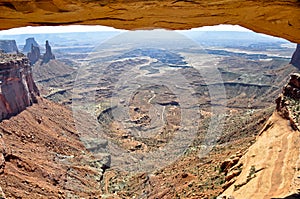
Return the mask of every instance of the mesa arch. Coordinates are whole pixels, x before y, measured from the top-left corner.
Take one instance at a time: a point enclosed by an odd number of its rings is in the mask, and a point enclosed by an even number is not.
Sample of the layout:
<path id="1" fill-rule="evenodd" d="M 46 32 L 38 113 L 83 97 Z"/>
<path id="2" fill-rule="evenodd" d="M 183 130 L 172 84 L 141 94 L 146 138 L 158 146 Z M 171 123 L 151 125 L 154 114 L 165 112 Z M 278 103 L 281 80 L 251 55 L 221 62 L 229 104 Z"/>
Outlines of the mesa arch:
<path id="1" fill-rule="evenodd" d="M 0 30 L 24 26 L 55 25 L 85 24 L 88 25 L 104 25 L 122 29 L 150 29 L 155 28 L 178 29 L 187 29 L 209 25 L 224 24 L 237 24 L 255 31 L 284 38 L 296 43 L 300 43 L 300 1 L 296 0 L 288 0 L 284 1 L 276 0 L 258 0 L 254 1 L 238 0 L 166 0 L 162 1 L 154 0 L 129 0 L 125 1 L 121 0 L 57 0 L 4 0 L 0 2 Z"/>

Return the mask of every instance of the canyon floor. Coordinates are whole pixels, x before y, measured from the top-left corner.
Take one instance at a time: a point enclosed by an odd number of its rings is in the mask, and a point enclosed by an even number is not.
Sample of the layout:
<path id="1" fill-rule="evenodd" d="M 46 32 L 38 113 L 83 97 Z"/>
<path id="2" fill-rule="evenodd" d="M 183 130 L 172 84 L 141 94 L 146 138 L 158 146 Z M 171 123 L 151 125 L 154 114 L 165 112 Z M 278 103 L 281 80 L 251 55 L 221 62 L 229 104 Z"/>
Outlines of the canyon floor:
<path id="1" fill-rule="evenodd" d="M 288 127 L 287 120 L 273 114 L 275 110 L 275 100 L 282 91 L 282 87 L 287 83 L 291 73 L 299 71 L 295 66 L 289 64 L 291 51 L 290 43 L 275 40 L 247 43 L 243 46 L 229 40 L 216 46 L 208 46 L 209 39 L 199 45 L 176 33 L 154 31 L 150 34 L 137 32 L 119 35 L 97 46 L 85 40 L 65 40 L 58 38 L 53 49 L 58 54 L 57 59 L 44 64 L 39 61 L 33 66 L 33 75 L 42 95 L 38 102 L 18 115 L 1 123 L 3 145 L 5 164 L 0 185 L 7 198 L 41 198 L 45 197 L 62 198 L 197 198 L 215 198 L 228 188 L 232 189 L 238 175 L 246 175 L 251 164 L 246 165 L 246 170 L 232 169 L 257 141 L 257 136 L 270 119 Z M 87 51 L 87 46 L 94 47 L 92 51 Z M 211 41 L 217 40 L 212 36 Z"/>
<path id="2" fill-rule="evenodd" d="M 38 102 L 18 115 L 7 120 L 2 121 L 0 125 L 1 135 L 1 148 L 4 160 L 1 165 L 1 176 L 0 185 L 6 198 L 61 198 L 100 197 L 99 182 L 101 178 L 101 169 L 91 165 L 98 160 L 86 148 L 80 140 L 70 111 L 61 106 L 40 97 Z"/>

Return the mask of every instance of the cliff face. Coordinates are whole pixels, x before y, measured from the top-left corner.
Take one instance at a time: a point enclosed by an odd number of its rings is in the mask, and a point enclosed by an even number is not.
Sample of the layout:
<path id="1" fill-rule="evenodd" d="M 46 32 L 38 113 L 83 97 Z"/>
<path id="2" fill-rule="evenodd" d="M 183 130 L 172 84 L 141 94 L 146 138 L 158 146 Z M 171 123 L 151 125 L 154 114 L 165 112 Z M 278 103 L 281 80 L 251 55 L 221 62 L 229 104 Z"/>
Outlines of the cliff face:
<path id="1" fill-rule="evenodd" d="M 300 44 L 297 44 L 297 46 L 296 50 L 293 55 L 290 63 L 298 68 L 300 68 Z"/>
<path id="2" fill-rule="evenodd" d="M 0 121 L 15 115 L 19 113 L 37 101 L 36 97 L 40 94 L 33 80 L 32 75 L 31 67 L 28 60 L 25 56 L 21 55 L 12 55 L 1 53 L 0 56 L 0 87 L 1 91 L 0 96 Z"/>
<path id="3" fill-rule="evenodd" d="M 294 130 L 300 130 L 300 125 L 299 127 L 300 119 L 300 74 L 296 73 L 292 73 L 289 82 L 284 86 L 282 94 L 280 95 L 276 101 L 277 105 L 276 109 L 281 116 L 289 120 L 291 125 Z"/>
<path id="4" fill-rule="evenodd" d="M 16 41 L 14 40 L 0 40 L 0 50 L 2 50 L 6 53 L 17 53 L 18 51 L 17 44 L 16 46 Z"/>
<path id="5" fill-rule="evenodd" d="M 29 58 L 31 65 L 35 64 L 40 58 L 41 57 L 40 50 L 38 46 L 34 46 L 32 43 L 31 47 L 31 51 L 27 53 L 27 57 Z"/>
<path id="6" fill-rule="evenodd" d="M 23 52 L 30 52 L 32 48 L 32 45 L 36 47 L 39 47 L 39 45 L 32 36 L 31 38 L 27 38 L 26 41 L 25 45 L 23 49 Z"/>
<path id="7" fill-rule="evenodd" d="M 225 178 L 229 187 L 219 198 L 233 198 L 237 199 L 254 198 L 266 199 L 273 198 L 299 198 L 300 196 L 298 191 L 300 186 L 300 172 L 298 168 L 300 167 L 299 156 L 300 155 L 299 148 L 300 139 L 299 134 L 300 102 L 300 74 L 291 74 L 289 82 L 284 87 L 282 93 L 276 101 L 277 107 L 275 111 L 259 134 L 255 143 L 250 147 L 245 155 L 237 162 L 227 169 Z"/>

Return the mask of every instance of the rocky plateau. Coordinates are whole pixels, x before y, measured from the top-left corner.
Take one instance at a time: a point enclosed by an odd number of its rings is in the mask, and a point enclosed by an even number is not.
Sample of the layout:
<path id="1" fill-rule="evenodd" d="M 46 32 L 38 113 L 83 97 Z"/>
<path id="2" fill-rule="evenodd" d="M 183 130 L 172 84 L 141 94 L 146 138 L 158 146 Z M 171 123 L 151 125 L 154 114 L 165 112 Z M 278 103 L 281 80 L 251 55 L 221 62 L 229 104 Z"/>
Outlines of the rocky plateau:
<path id="1" fill-rule="evenodd" d="M 5 53 L 17 53 L 18 51 L 17 45 L 15 40 L 0 40 L 0 50 Z"/>

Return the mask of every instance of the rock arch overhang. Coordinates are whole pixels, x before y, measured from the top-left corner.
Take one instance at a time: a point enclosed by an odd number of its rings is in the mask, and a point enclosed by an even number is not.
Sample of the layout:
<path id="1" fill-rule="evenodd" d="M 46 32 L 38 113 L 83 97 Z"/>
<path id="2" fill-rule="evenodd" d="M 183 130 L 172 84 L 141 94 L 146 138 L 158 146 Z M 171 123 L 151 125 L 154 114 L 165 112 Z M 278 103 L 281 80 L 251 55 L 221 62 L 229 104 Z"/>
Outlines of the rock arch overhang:
<path id="1" fill-rule="evenodd" d="M 296 43 L 300 43 L 300 0 L 288 0 L 284 1 L 274 0 L 254 0 L 250 1 L 242 0 L 167 0 L 162 1 L 154 0 L 75 0 L 2 0 L 0 3 L 0 29 L 7 29 L 15 27 L 28 26 L 84 24 L 89 25 L 93 24 L 109 26 L 122 29 L 148 29 L 155 28 L 178 29 L 187 29 L 209 25 L 224 24 L 237 24 L 255 31 L 284 38 Z"/>

